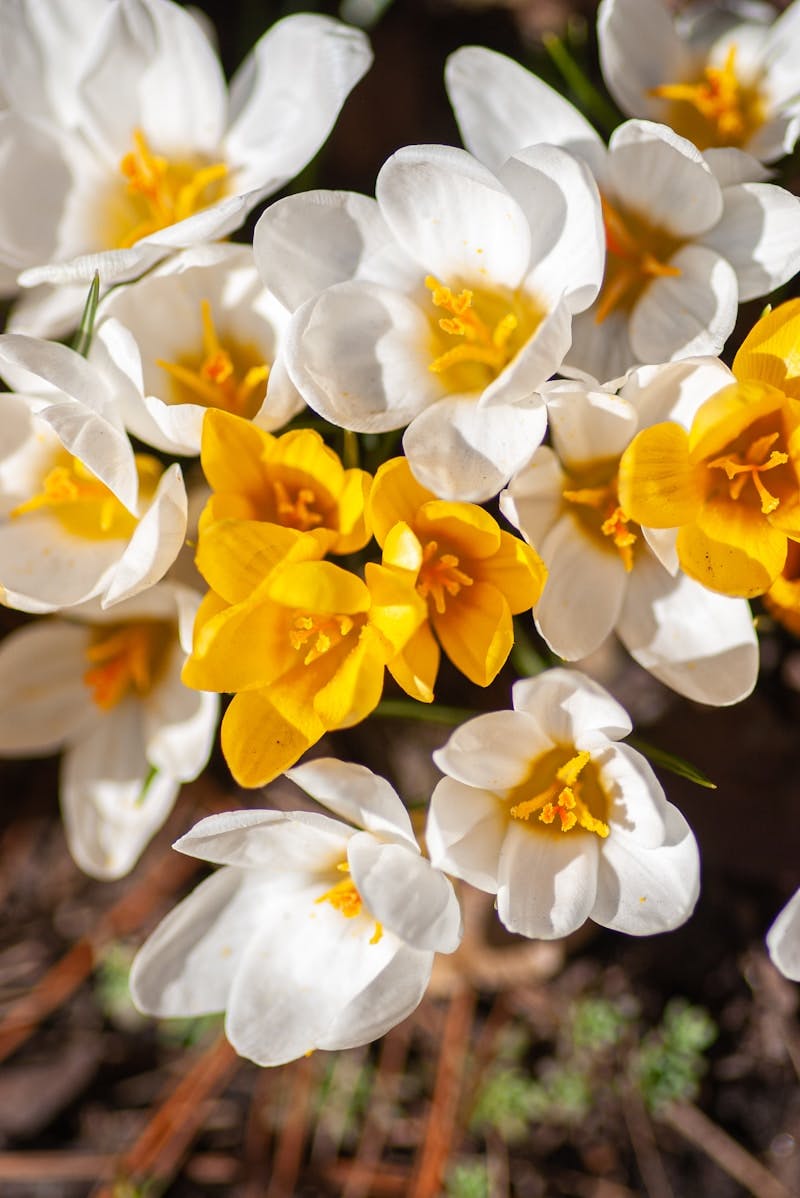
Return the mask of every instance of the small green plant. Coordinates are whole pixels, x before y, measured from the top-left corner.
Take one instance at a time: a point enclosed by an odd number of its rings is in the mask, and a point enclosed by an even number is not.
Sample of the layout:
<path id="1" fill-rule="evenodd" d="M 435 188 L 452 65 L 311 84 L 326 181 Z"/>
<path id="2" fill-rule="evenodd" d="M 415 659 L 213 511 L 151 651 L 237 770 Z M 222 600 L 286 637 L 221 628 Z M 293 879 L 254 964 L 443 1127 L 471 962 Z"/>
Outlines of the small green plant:
<path id="1" fill-rule="evenodd" d="M 649 1034 L 631 1060 L 633 1076 L 649 1109 L 656 1114 L 671 1102 L 691 1101 L 696 1097 L 700 1080 L 707 1068 L 704 1053 L 718 1035 L 716 1025 L 704 1009 L 676 998 L 667 1005 L 660 1026 Z"/>
<path id="2" fill-rule="evenodd" d="M 448 1198 L 490 1198 L 489 1176 L 485 1167 L 481 1162 L 457 1163 L 448 1174 L 445 1192 Z"/>

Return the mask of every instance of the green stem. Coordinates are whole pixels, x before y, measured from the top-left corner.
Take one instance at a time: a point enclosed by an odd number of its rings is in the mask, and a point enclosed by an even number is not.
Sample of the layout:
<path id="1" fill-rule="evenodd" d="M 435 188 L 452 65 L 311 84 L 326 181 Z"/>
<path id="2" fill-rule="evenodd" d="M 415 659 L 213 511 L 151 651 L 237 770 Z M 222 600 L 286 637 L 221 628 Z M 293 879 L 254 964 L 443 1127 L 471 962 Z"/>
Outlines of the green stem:
<path id="1" fill-rule="evenodd" d="M 343 429 L 343 445 L 342 458 L 343 464 L 348 470 L 360 467 L 360 449 L 358 435 L 351 430 Z"/>
<path id="2" fill-rule="evenodd" d="M 381 718 L 403 718 L 438 724 L 453 725 L 459 724 L 477 715 L 476 711 L 463 708 L 424 704 L 410 699 L 384 699 L 378 705 L 372 714 Z"/>
<path id="3" fill-rule="evenodd" d="M 619 118 L 614 108 L 595 87 L 559 36 L 552 33 L 544 35 L 543 44 L 553 63 L 576 98 L 578 105 L 598 126 L 607 135 L 613 132 L 619 123 Z"/>

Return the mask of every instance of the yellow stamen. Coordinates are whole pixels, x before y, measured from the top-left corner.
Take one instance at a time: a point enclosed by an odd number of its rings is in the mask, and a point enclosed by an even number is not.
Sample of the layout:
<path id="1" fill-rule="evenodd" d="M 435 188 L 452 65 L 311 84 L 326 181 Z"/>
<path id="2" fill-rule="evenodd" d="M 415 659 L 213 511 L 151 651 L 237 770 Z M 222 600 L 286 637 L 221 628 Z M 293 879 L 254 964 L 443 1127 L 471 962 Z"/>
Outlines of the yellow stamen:
<path id="1" fill-rule="evenodd" d="M 293 649 L 300 650 L 313 641 L 303 661 L 305 665 L 309 665 L 341 642 L 354 629 L 355 623 L 351 616 L 338 614 L 324 615 L 298 614 L 294 619 L 292 628 L 288 634 Z"/>
<path id="2" fill-rule="evenodd" d="M 94 703 L 104 711 L 112 710 L 126 694 L 133 692 L 141 697 L 151 690 L 164 658 L 167 643 L 172 631 L 170 626 L 154 621 L 144 621 L 139 623 L 102 627 L 96 628 L 92 641 L 86 651 L 89 667 L 83 675 L 83 681 L 91 691 Z"/>
<path id="3" fill-rule="evenodd" d="M 288 487 L 280 480 L 272 480 L 272 487 L 275 499 L 276 514 L 281 525 L 304 532 L 323 523 L 325 518 L 312 507 L 318 501 L 315 493 L 310 487 L 302 487 L 298 490 L 294 499 L 292 499 Z"/>
<path id="4" fill-rule="evenodd" d="M 634 562 L 634 548 L 639 536 L 629 527 L 632 521 L 619 504 L 617 489 L 617 481 L 615 477 L 610 483 L 600 486 L 564 490 L 563 497 L 567 502 L 597 510 L 604 516 L 599 530 L 604 537 L 610 538 L 618 551 L 627 572 L 632 570 Z"/>
<path id="5" fill-rule="evenodd" d="M 446 596 L 455 597 L 462 588 L 473 585 L 473 579 L 459 568 L 460 559 L 452 553 L 437 554 L 439 547 L 437 541 L 431 540 L 423 547 L 423 558 L 416 586 L 417 593 L 424 599 L 431 598 L 438 614 L 444 614 L 446 607 Z"/>
<path id="6" fill-rule="evenodd" d="M 684 133 L 702 150 L 715 146 L 741 146 L 764 122 L 766 115 L 761 93 L 757 85 L 742 82 L 736 71 L 737 46 L 730 45 L 723 66 L 706 65 L 701 79 L 696 82 L 668 83 L 652 89 L 650 95 L 672 102 L 675 107 L 674 120 L 669 121 L 679 132 Z"/>
<path id="7" fill-rule="evenodd" d="M 127 183 L 127 194 L 135 203 L 139 220 L 117 242 L 119 248 L 128 248 L 139 240 L 188 217 L 218 201 L 224 194 L 224 184 L 228 175 L 227 165 L 223 162 L 208 164 L 198 160 L 172 161 L 153 153 L 142 130 L 136 129 L 133 134 L 134 148 L 121 159 L 120 170 Z"/>
<path id="8" fill-rule="evenodd" d="M 42 481 L 42 490 L 11 510 L 12 519 L 33 512 L 48 511 L 58 519 L 70 533 L 88 539 L 119 539 L 131 537 L 138 520 L 120 501 L 109 488 L 78 459 L 63 453 L 60 461 L 47 472 Z M 154 457 L 136 454 L 135 458 L 142 495 L 152 494 L 163 469 Z"/>
<path id="9" fill-rule="evenodd" d="M 580 776 L 591 759 L 589 751 L 580 751 L 556 770 L 554 781 L 542 791 L 513 805 L 509 811 L 513 818 L 525 821 L 538 812 L 538 820 L 550 826 L 558 818 L 561 832 L 568 832 L 577 826 L 604 838 L 610 833 L 608 824 L 594 816 L 582 798 Z"/>
<path id="10" fill-rule="evenodd" d="M 788 454 L 771 448 L 780 435 L 776 432 L 758 438 L 750 444 L 743 455 L 736 453 L 723 455 L 708 462 L 708 467 L 723 469 L 729 481 L 729 496 L 735 501 L 739 499 L 748 480 L 751 479 L 758 495 L 762 513 L 768 515 L 779 507 L 780 499 L 769 492 L 760 477 L 761 473 L 785 464 L 789 461 Z"/>
<path id="11" fill-rule="evenodd" d="M 327 902 L 348 919 L 354 918 L 362 913 L 363 901 L 350 875 L 349 866 L 345 861 L 336 865 L 337 870 L 348 875 L 315 900 L 316 904 Z M 377 944 L 383 936 L 383 929 L 380 922 L 375 921 L 374 931 L 369 941 L 370 944 Z"/>
<path id="12" fill-rule="evenodd" d="M 439 374 L 455 366 L 473 364 L 487 368 L 489 378 L 496 377 L 515 356 L 516 350 L 510 343 L 521 322 L 518 313 L 510 308 L 509 302 L 487 293 L 478 295 L 468 287 L 455 292 L 431 276 L 427 276 L 424 283 L 430 291 L 433 305 L 450 315 L 438 318 L 437 327 L 448 336 L 461 339 L 460 343 L 435 356 L 429 367 L 432 372 Z M 484 314 L 487 308 L 495 309 L 496 320 L 487 320 Z M 478 310 L 479 305 L 485 311 L 483 316 Z"/>
<path id="13" fill-rule="evenodd" d="M 624 214 L 612 206 L 608 200 L 601 196 L 602 210 L 606 237 L 607 257 L 605 277 L 597 304 L 595 323 L 603 323 L 616 309 L 629 310 L 652 279 L 659 277 L 679 277 L 681 269 L 667 262 L 679 246 L 679 241 L 660 231 L 652 228 L 642 219 L 631 213 Z"/>
<path id="14" fill-rule="evenodd" d="M 187 399 L 214 408 L 218 408 L 239 415 L 251 415 L 263 399 L 270 370 L 268 364 L 260 363 L 237 370 L 232 354 L 220 341 L 214 322 L 210 302 L 205 299 L 201 301 L 201 316 L 203 331 L 203 356 L 198 366 L 158 359 L 156 363 L 189 392 Z"/>

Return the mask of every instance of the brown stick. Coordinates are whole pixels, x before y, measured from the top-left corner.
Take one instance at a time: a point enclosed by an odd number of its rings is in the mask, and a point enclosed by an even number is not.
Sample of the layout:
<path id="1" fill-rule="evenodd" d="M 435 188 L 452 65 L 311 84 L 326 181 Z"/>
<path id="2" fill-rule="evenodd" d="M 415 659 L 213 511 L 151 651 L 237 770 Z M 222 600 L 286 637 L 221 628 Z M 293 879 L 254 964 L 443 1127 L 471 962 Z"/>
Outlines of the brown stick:
<path id="1" fill-rule="evenodd" d="M 266 1198 L 292 1198 L 296 1191 L 296 1184 L 302 1161 L 302 1156 L 309 1124 L 310 1106 L 315 1071 L 311 1058 L 303 1058 L 292 1065 L 291 1088 L 282 1128 L 274 1154 L 274 1163 Z"/>
<path id="2" fill-rule="evenodd" d="M 116 1159 L 113 1155 L 63 1151 L 35 1153 L 0 1153 L 0 1182 L 12 1182 L 51 1183 L 59 1181 L 95 1181 L 99 1179 L 110 1179 L 114 1176 Z"/>
<path id="3" fill-rule="evenodd" d="M 476 992 L 468 986 L 450 1000 L 445 1020 L 432 1101 L 426 1124 L 425 1137 L 418 1160 L 416 1172 L 408 1198 L 436 1198 L 441 1192 L 444 1171 L 455 1132 L 462 1073 L 469 1043 Z"/>
<path id="4" fill-rule="evenodd" d="M 694 1105 L 687 1103 L 677 1103 L 669 1106 L 660 1114 L 660 1118 L 706 1154 L 724 1171 L 757 1198 L 792 1198 L 790 1191 L 753 1156 Z"/>

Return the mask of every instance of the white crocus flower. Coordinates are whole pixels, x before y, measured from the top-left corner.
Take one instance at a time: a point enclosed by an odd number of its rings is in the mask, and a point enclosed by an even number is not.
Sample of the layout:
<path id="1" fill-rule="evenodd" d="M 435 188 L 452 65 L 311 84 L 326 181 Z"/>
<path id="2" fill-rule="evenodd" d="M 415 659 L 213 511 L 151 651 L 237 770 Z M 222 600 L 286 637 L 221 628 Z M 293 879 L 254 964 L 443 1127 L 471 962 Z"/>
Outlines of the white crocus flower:
<path id="1" fill-rule="evenodd" d="M 33 612 L 49 612 L 97 598 L 105 608 L 141 592 L 162 578 L 183 545 L 187 515 L 186 491 L 179 465 L 163 468 L 156 458 L 135 453 L 120 420 L 115 401 L 128 382 L 110 361 L 94 365 L 64 346 L 14 334 L 0 335 L 0 374 L 9 381 L 27 379 L 42 387 L 39 395 L 4 394 L 0 399 L 4 411 L 0 432 L 0 585 L 6 605 Z"/>
<path id="2" fill-rule="evenodd" d="M 674 929 L 690 916 L 699 892 L 699 856 L 696 842 L 682 814 L 670 804 L 645 758 L 618 740 L 632 731 L 628 715 L 600 686 L 576 671 L 555 669 L 513 685 L 514 710 L 490 713 L 465 722 L 433 757 L 445 776 L 432 795 L 426 836 L 432 860 L 440 868 L 497 897 L 498 916 L 508 929 L 533 938 L 554 939 L 576 931 L 588 917 L 604 926 L 638 936 Z"/>
<path id="3" fill-rule="evenodd" d="M 510 160 L 497 177 L 464 151 L 444 146 L 415 146 L 397 151 L 378 173 L 375 202 L 342 193 L 291 198 L 262 216 L 254 248 L 274 292 L 289 309 L 298 308 L 287 330 L 286 361 L 290 376 L 309 405 L 330 421 L 357 432 L 380 432 L 408 426 L 402 445 L 421 485 L 445 498 L 481 501 L 496 493 L 544 435 L 545 409 L 535 391 L 559 366 L 569 346 L 571 314 L 589 305 L 598 290 L 604 254 L 597 191 L 584 165 L 553 147 L 538 147 Z"/>
<path id="4" fill-rule="evenodd" d="M 604 387 L 589 378 L 548 384 L 546 394 L 552 448 L 542 446 L 499 498 L 502 512 L 540 553 L 549 571 L 543 594 L 534 611 L 537 629 L 560 657 L 573 661 L 594 652 L 614 630 L 636 660 L 664 683 L 693 700 L 716 705 L 734 704 L 750 694 L 758 673 L 758 644 L 748 603 L 711 592 L 679 571 L 670 534 L 660 534 L 661 556 L 667 555 L 668 569 L 650 547 L 647 537 L 657 538 L 631 521 L 618 503 L 617 474 L 620 457 L 639 428 L 668 418 L 688 420 L 709 396 L 732 381 L 733 376 L 717 358 L 687 360 L 660 368 L 639 368 L 615 395 L 618 383 Z"/>
<path id="5" fill-rule="evenodd" d="M 96 604 L 69 613 L 69 619 L 51 618 L 28 624 L 7 636 L 0 645 L 0 756 L 31 756 L 63 751 L 60 782 L 60 797 L 68 846 L 78 866 L 90 875 L 103 879 L 119 878 L 131 870 L 147 843 L 168 816 L 182 783 L 197 776 L 207 761 L 216 729 L 219 697 L 184 687 L 179 674 L 191 647 L 192 627 L 199 596 L 181 587 L 164 582 L 104 613 Z"/>
<path id="6" fill-rule="evenodd" d="M 598 42 L 602 71 L 609 90 L 625 114 L 667 123 L 703 150 L 714 147 L 737 147 L 768 163 L 793 150 L 800 130 L 800 80 L 796 71 L 800 50 L 800 5 L 793 3 L 778 18 L 772 5 L 750 5 L 743 15 L 741 6 L 683 13 L 675 21 L 662 0 L 603 0 L 598 11 Z"/>
<path id="7" fill-rule="evenodd" d="M 225 1010 L 227 1037 L 238 1052 L 262 1065 L 280 1065 L 317 1049 L 341 1049 L 370 1042 L 407 1016 L 418 1005 L 429 980 L 434 952 L 453 952 L 461 937 L 460 909 L 450 882 L 421 856 L 406 809 L 390 785 L 365 767 L 322 758 L 289 771 L 288 777 L 348 823 L 317 813 L 246 810 L 205 818 L 174 845 L 179 851 L 224 866 L 204 882 L 161 923 L 135 958 L 130 981 L 133 999 L 143 1011 L 160 1016 L 191 1016 Z"/>
<path id="8" fill-rule="evenodd" d="M 767 933 L 767 945 L 772 961 L 784 976 L 793 981 L 800 981 L 800 888 L 780 912 Z"/>
<path id="9" fill-rule="evenodd" d="M 85 283 L 98 270 L 104 286 L 133 278 L 173 251 L 225 236 L 242 224 L 249 211 L 298 173 L 326 139 L 349 92 L 370 65 L 371 54 L 364 34 L 324 15 L 298 14 L 280 21 L 261 38 L 234 77 L 229 95 L 218 59 L 198 21 L 172 0 L 114 0 L 106 5 L 76 85 L 77 117 L 66 126 L 29 118 L 20 110 L 0 133 L 3 161 L 14 160 L 15 170 L 6 174 L 0 205 L 0 260 L 21 270 L 21 285 Z M 27 310 L 17 314 L 17 324 L 37 318 L 39 333 L 54 314 Z M 40 199 L 31 206 L 32 190 Z"/>
<path id="10" fill-rule="evenodd" d="M 696 354 L 718 354 L 732 330 L 739 303 L 768 293 L 791 278 L 800 266 L 800 200 L 783 188 L 763 182 L 764 170 L 752 157 L 732 149 L 709 150 L 705 156 L 690 142 L 663 125 L 638 120 L 626 121 L 612 135 L 607 149 L 593 128 L 570 103 L 514 61 L 480 47 L 465 47 L 450 57 L 446 70 L 447 86 L 465 145 L 493 170 L 524 146 L 554 142 L 578 155 L 591 166 L 602 197 L 607 249 L 605 277 L 596 303 L 573 321 L 573 341 L 567 362 L 600 378 L 618 377 L 636 362 L 662 362 Z"/>
<path id="11" fill-rule="evenodd" d="M 121 414 L 127 430 L 146 443 L 168 453 L 186 455 L 199 454 L 203 415 L 212 406 L 249 418 L 268 432 L 282 427 L 304 404 L 287 376 L 279 351 L 289 314 L 260 280 L 250 247 L 218 244 L 198 247 L 174 256 L 142 279 L 111 292 L 98 310 L 98 331 L 103 330 L 99 354 L 109 354 L 130 379 L 133 386 L 123 392 Z"/>

